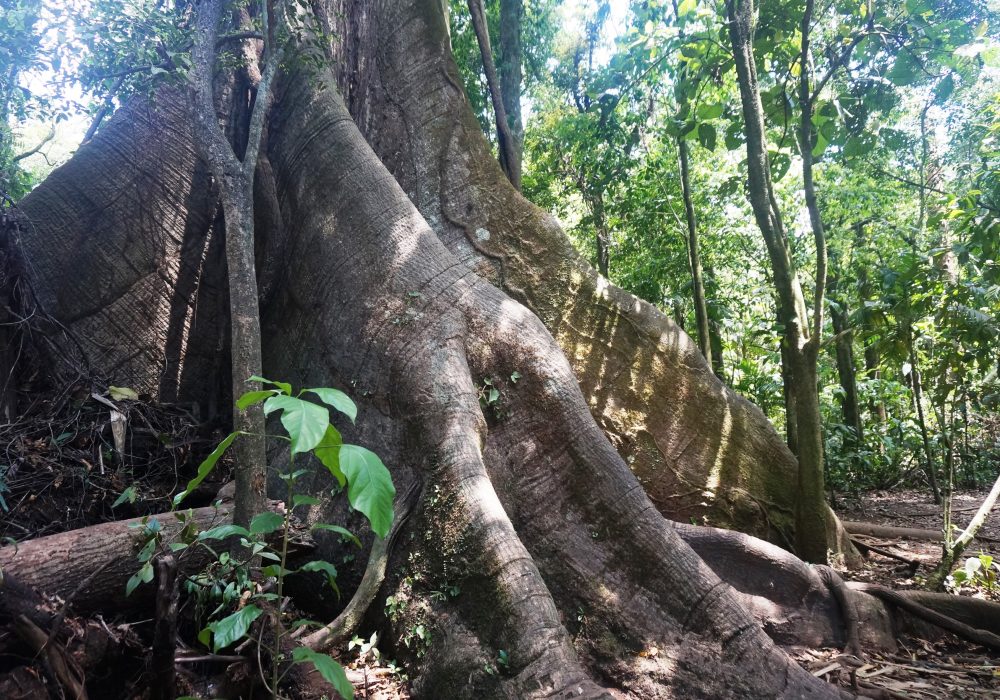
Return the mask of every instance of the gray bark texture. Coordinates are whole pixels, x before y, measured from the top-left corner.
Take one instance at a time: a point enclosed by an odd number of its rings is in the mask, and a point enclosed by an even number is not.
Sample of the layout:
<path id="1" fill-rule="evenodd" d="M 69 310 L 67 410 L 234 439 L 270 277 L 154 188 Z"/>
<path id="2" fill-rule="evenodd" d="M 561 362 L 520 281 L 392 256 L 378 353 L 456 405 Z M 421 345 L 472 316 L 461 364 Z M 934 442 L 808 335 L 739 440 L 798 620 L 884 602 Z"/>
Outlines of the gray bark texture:
<path id="1" fill-rule="evenodd" d="M 328 69 L 291 68 L 277 80 L 255 191 L 255 225 L 264 375 L 297 385 L 342 387 L 360 403 L 356 426 L 345 426 L 345 439 L 377 450 L 392 472 L 398 493 L 420 493 L 389 558 L 382 593 L 402 602 L 384 621 L 397 641 L 418 623 L 428 627 L 432 642 L 411 656 L 416 695 L 423 697 L 612 697 L 612 690 L 634 697 L 838 697 L 838 692 L 802 671 L 765 635 L 769 566 L 804 567 L 797 559 L 764 542 L 767 556 L 743 542 L 738 549 L 763 572 L 742 590 L 718 577 L 732 567 L 709 563 L 729 535 L 670 523 L 696 517 L 785 543 L 794 542 L 794 459 L 761 412 L 720 383 L 695 344 L 656 309 L 612 286 L 579 257 L 554 221 L 515 192 L 491 156 L 459 85 L 440 2 L 314 3 L 329 37 Z M 209 411 L 229 405 L 226 275 L 216 196 L 194 142 L 189 100 L 164 88 L 151 100 L 131 101 L 94 139 L 23 202 L 24 229 L 18 243 L 44 306 L 74 332 L 98 366 L 120 383 L 165 400 L 193 401 Z M 787 603 L 786 637 L 842 639 L 836 606 L 811 578 Z M 338 500 L 305 511 L 304 517 L 363 528 Z M 486 378 L 501 391 L 500 410 L 482 410 L 477 397 Z M 824 511 L 832 542 L 847 540 L 836 518 Z M 342 588 L 361 577 L 364 561 L 344 569 Z M 490 674 L 502 650 L 510 663 Z M 454 587 L 459 595 L 443 600 L 436 592 Z M 337 542 L 319 542 L 334 557 Z M 331 485 L 317 477 L 315 492 Z"/>

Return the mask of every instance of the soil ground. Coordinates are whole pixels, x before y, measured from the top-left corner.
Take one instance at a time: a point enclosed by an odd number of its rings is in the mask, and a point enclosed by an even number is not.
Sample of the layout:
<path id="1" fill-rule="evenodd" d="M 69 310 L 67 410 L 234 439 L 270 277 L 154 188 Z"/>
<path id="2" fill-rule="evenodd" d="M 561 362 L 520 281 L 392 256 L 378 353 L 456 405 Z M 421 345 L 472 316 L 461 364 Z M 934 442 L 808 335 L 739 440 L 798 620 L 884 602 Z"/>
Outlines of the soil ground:
<path id="1" fill-rule="evenodd" d="M 94 523 L 162 510 L 173 492 L 194 472 L 196 458 L 217 442 L 218 436 L 200 434 L 194 418 L 181 407 L 161 407 L 155 410 L 139 402 L 109 400 L 80 391 L 68 391 L 29 418 L 0 427 L 0 442 L 9 456 L 0 483 L 0 537 L 23 540 Z M 805 649 L 792 652 L 799 663 L 811 672 L 856 693 L 881 698 L 1000 698 L 1000 656 L 947 635 L 931 640 L 902 638 L 895 653 L 867 652 L 862 659 L 842 654 L 838 649 Z M 926 491 L 896 490 L 840 499 L 838 514 L 842 519 L 940 531 L 941 511 Z M 846 579 L 869 581 L 901 589 L 918 587 L 940 559 L 940 545 L 932 541 L 857 537 L 861 541 L 917 563 L 916 571 L 898 560 L 871 553 L 863 569 L 844 573 Z M 369 700 L 396 700 L 409 697 L 407 679 L 384 665 L 357 663 L 357 652 L 343 651 L 340 661 L 346 665 L 358 698 Z M 195 694 L 211 697 L 211 689 L 204 686 L 218 681 L 218 663 L 184 664 L 180 685 Z M 982 528 L 981 537 L 966 555 L 995 554 L 1000 562 L 1000 513 Z M 986 490 L 957 492 L 953 501 L 954 523 L 964 527 L 986 494 Z M 117 636 L 140 629 L 143 622 L 109 619 L 110 628 Z M 128 429 L 126 440 L 115 436 L 110 409 L 119 408 Z M 1000 593 L 966 586 L 957 593 L 1000 599 Z M 206 487 L 203 499 L 208 503 L 218 483 Z M 136 636 L 136 654 L 144 653 L 144 642 Z M 87 621 L 67 619 L 66 625 L 85 625 Z M 131 487 L 132 498 L 118 498 Z"/>
<path id="2" fill-rule="evenodd" d="M 796 661 L 811 672 L 856 693 L 882 698 L 919 700 L 944 699 L 1000 698 L 1000 656 L 982 647 L 962 641 L 951 635 L 942 635 L 939 639 L 929 640 L 902 637 L 896 653 L 866 652 L 862 660 L 835 649 L 801 650 L 795 654 Z M 942 530 L 942 509 L 934 504 L 927 490 L 895 490 L 891 492 L 871 492 L 839 504 L 838 515 L 842 520 L 868 522 L 900 527 Z M 871 582 L 901 589 L 921 587 L 925 576 L 940 562 L 941 548 L 937 542 L 857 536 L 858 540 L 918 563 L 915 571 L 901 561 L 871 553 L 863 568 L 843 573 L 845 579 Z M 959 562 L 982 553 L 1000 556 L 1000 514 L 994 514 L 980 531 L 981 537 Z M 953 521 L 959 528 L 967 524 L 986 495 L 988 490 L 955 492 L 953 500 Z M 979 588 L 963 587 L 956 593 L 1000 600 L 1000 593 Z"/>

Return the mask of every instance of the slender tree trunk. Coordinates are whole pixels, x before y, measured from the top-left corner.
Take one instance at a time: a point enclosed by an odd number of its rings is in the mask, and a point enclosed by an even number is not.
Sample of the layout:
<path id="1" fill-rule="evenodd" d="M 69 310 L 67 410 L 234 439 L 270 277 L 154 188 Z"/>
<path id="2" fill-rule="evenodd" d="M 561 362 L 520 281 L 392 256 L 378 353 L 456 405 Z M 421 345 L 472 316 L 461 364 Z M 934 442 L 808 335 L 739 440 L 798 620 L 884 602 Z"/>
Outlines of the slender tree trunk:
<path id="1" fill-rule="evenodd" d="M 923 406 L 923 396 L 921 374 L 911 329 L 908 329 L 909 358 L 911 367 L 910 374 L 913 401 L 917 416 L 923 444 L 925 460 L 925 472 L 927 476 L 935 504 L 941 504 L 942 500 L 937 480 L 936 470 Z"/>
<path id="2" fill-rule="evenodd" d="M 835 338 L 835 356 L 839 380 L 843 393 L 840 399 L 844 423 L 853 429 L 855 438 L 858 444 L 863 443 L 863 429 L 859 407 L 853 347 L 853 332 L 849 323 L 849 308 L 846 298 L 839 293 L 839 275 L 837 270 L 831 269 L 827 283 L 831 322 Z"/>
<path id="3" fill-rule="evenodd" d="M 699 347 L 707 360 L 711 361 L 712 357 L 711 334 L 702 272 L 702 268 L 697 231 L 697 223 L 691 188 L 687 142 L 682 138 L 677 139 L 681 180 L 687 230 L 687 245 L 692 284 L 694 307 Z"/>
<path id="4" fill-rule="evenodd" d="M 724 342 L 721 323 L 712 317 L 711 313 L 709 313 L 709 325 L 710 341 L 712 356 L 712 367 L 715 375 L 725 382 Z M 706 290 L 711 290 L 717 288 L 715 273 L 711 265 L 704 265 Z M 706 296 L 710 293 L 706 291 Z"/>
<path id="5" fill-rule="evenodd" d="M 520 160 L 508 121 L 500 82 L 498 78 L 489 37 L 489 30 L 482 0 L 468 0 L 468 6 L 479 47 L 495 116 L 501 165 L 511 184 L 520 192 L 521 186 Z"/>
<path id="6" fill-rule="evenodd" d="M 933 99 L 929 98 L 921 110 L 919 123 L 920 127 L 920 143 L 919 180 L 919 204 L 917 228 L 919 234 L 924 234 L 927 218 L 927 195 L 929 155 L 929 140 L 927 130 L 927 120 L 928 112 L 933 103 Z"/>
<path id="7" fill-rule="evenodd" d="M 789 450 L 798 457 L 798 421 L 795 401 L 796 397 L 793 391 L 794 379 L 792 372 L 792 354 L 789 349 L 787 337 L 783 334 L 779 341 L 780 357 L 780 366 L 782 382 L 782 395 L 785 418 L 785 437 Z M 780 302 L 777 302 L 779 324 L 784 317 L 781 311 Z"/>
<path id="8" fill-rule="evenodd" d="M 824 512 L 826 508 L 824 478 L 823 448 L 816 366 L 825 282 L 825 243 L 820 222 L 812 221 L 817 246 L 817 287 L 815 291 L 812 335 L 810 336 L 809 317 L 775 198 L 767 152 L 763 113 L 753 51 L 755 8 L 752 0 L 726 0 L 729 29 L 742 104 L 747 145 L 748 193 L 755 218 L 764 238 L 768 251 L 781 310 L 795 405 L 799 471 L 796 517 L 797 551 L 809 561 L 826 561 L 829 541 Z M 815 192 L 807 188 L 806 199 L 815 205 Z M 808 37 L 803 44 L 804 54 L 808 53 Z M 804 144 L 810 143 L 811 135 L 805 135 Z M 811 176 L 811 172 L 804 171 L 804 176 Z M 804 157 L 804 163 L 812 161 Z"/>
<path id="9" fill-rule="evenodd" d="M 512 138 L 511 162 L 507 163 L 501 162 L 501 166 L 508 175 L 516 175 L 516 182 L 521 182 L 524 136 L 521 108 L 521 100 L 523 79 L 522 36 L 523 0 L 500 0 L 499 67 L 501 94 Z M 515 177 L 509 177 L 513 184 Z M 508 154 L 504 152 L 505 159 Z"/>
<path id="10" fill-rule="evenodd" d="M 865 373 L 868 380 L 875 381 L 881 379 L 880 358 L 878 348 L 873 340 L 866 340 L 864 347 L 864 353 Z M 862 305 L 874 296 L 866 265 L 860 265 L 858 272 L 859 293 Z M 868 410 L 872 419 L 878 423 L 884 423 L 887 418 L 886 409 L 884 403 L 874 397 L 869 403 Z M 872 331 L 873 325 L 870 312 L 865 308 L 862 317 L 866 330 Z M 860 245 L 863 241 L 864 226 L 858 223 L 856 230 L 856 242 Z"/>
<path id="11" fill-rule="evenodd" d="M 216 108 L 214 85 L 218 29 L 223 13 L 223 0 L 206 0 L 198 9 L 194 48 L 192 53 L 195 105 L 195 137 L 202 155 L 216 181 L 219 190 L 226 231 L 226 256 L 229 286 L 231 337 L 231 361 L 233 400 L 257 386 L 249 378 L 262 374 L 261 329 L 254 249 L 254 176 L 271 86 L 278 60 L 277 56 L 268 56 L 268 65 L 257 87 L 256 101 L 251 116 L 247 142 L 242 161 L 220 126 Z M 236 489 L 234 521 L 246 527 L 253 516 L 263 510 L 266 494 L 266 467 L 264 416 L 260 405 L 234 413 L 234 430 L 244 433 L 234 449 L 236 458 Z M 261 10 L 266 46 L 270 46 L 268 9 L 266 3 Z"/>
<path id="12" fill-rule="evenodd" d="M 609 251 L 611 234 L 606 215 L 603 192 L 599 191 L 589 199 L 594 225 L 596 258 L 598 270 L 606 279 L 609 275 L 610 252 Z"/>

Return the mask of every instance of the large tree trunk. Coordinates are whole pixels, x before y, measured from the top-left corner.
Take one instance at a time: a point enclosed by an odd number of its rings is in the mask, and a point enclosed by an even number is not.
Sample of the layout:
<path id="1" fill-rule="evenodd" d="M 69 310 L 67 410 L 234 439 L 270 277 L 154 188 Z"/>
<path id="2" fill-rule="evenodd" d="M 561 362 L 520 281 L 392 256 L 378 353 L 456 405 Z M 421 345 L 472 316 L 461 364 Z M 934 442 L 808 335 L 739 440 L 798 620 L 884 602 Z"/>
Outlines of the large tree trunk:
<path id="1" fill-rule="evenodd" d="M 359 419 L 344 437 L 379 451 L 402 493 L 416 483 L 423 494 L 391 559 L 385 589 L 407 605 L 389 620 L 398 640 L 414 624 L 425 623 L 435 640 L 413 661 L 417 693 L 429 697 L 607 697 L 606 683 L 642 697 L 836 697 L 835 692 L 796 667 L 773 645 L 745 602 L 698 557 L 660 513 L 686 518 L 698 514 L 785 542 L 792 539 L 794 459 L 758 410 L 723 387 L 691 340 L 654 308 L 611 286 L 580 259 L 553 220 L 516 195 L 492 159 L 459 88 L 439 2 L 322 6 L 337 74 L 286 75 L 277 88 L 266 148 L 274 186 L 257 186 L 264 371 L 297 384 L 342 386 L 359 399 Z M 88 145 L 23 202 L 28 226 L 20 247 L 33 266 L 37 293 L 118 381 L 163 398 L 210 404 L 227 393 L 217 359 L 226 337 L 220 256 L 214 199 L 196 154 L 185 102 L 162 92 L 153 103 L 133 101 Z M 487 377 L 501 392 L 501 411 L 483 413 L 476 396 Z M 636 648 L 660 648 L 638 674 L 625 669 Z M 340 523 L 350 516 L 324 503 L 318 516 Z M 510 662 L 499 674 L 487 673 L 503 649 Z M 454 586 L 461 592 L 448 601 L 433 593 Z M 827 510 L 831 533 L 840 525 Z"/>
<path id="2" fill-rule="evenodd" d="M 760 411 L 719 383 L 688 336 L 656 309 L 600 279 L 578 255 L 554 219 L 511 191 L 489 154 L 489 149 L 466 103 L 450 53 L 441 47 L 447 40 L 446 27 L 437 20 L 433 2 L 421 2 L 397 17 L 392 9 L 377 14 L 385 25 L 412 21 L 423 30 L 398 33 L 396 43 L 380 45 L 370 21 L 347 12 L 332 29 L 347 37 L 359 26 L 368 28 L 359 45 L 380 47 L 377 60 L 366 60 L 362 77 L 347 75 L 339 80 L 350 109 L 366 138 L 451 253 L 534 312 L 543 322 L 566 353 L 596 419 L 662 511 L 679 520 L 707 516 L 712 524 L 736 528 L 786 544 L 793 536 L 794 495 L 786 486 L 796 479 L 797 463 Z M 372 119 L 374 111 L 396 115 L 399 119 Z M 343 54 L 334 46 L 334 58 Z"/>

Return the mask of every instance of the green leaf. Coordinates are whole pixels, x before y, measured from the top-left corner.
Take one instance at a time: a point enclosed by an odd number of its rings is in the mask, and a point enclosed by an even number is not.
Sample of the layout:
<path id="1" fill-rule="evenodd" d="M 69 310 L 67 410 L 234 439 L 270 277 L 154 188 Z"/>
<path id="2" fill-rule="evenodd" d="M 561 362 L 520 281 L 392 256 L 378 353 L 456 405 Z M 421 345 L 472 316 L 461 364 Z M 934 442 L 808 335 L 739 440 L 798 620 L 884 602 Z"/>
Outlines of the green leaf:
<path id="1" fill-rule="evenodd" d="M 331 563 L 323 560 L 315 560 L 307 563 L 299 568 L 299 572 L 320 572 L 326 574 L 328 584 L 336 591 L 339 597 L 339 589 L 336 584 L 337 570 Z"/>
<path id="2" fill-rule="evenodd" d="M 214 652 L 227 647 L 240 639 L 244 637 L 251 624 L 263 613 L 262 609 L 254 605 L 248 605 L 235 613 L 210 624 L 205 628 L 212 633 L 212 648 Z M 200 640 L 203 635 L 199 635 Z"/>
<path id="3" fill-rule="evenodd" d="M 695 12 L 697 4 L 697 0 L 682 0 L 679 5 L 677 11 L 678 17 L 684 17 Z"/>
<path id="4" fill-rule="evenodd" d="M 726 130 L 724 142 L 728 150 L 735 150 L 740 148 L 743 144 L 745 139 L 741 124 L 733 122 Z"/>
<path id="5" fill-rule="evenodd" d="M 127 581 L 126 588 L 126 596 L 130 596 L 135 589 L 142 583 L 150 583 L 153 579 L 154 573 L 153 566 L 151 561 L 146 561 L 136 574 L 135 574 Z"/>
<path id="6" fill-rule="evenodd" d="M 277 395 L 265 400 L 264 411 L 267 416 L 278 409 L 282 411 L 280 419 L 291 440 L 291 455 L 311 451 L 321 443 L 330 424 L 328 408 L 291 396 Z"/>
<path id="7" fill-rule="evenodd" d="M 232 524 L 226 524 L 200 532 L 198 535 L 198 540 L 223 540 L 237 535 L 244 537 L 249 537 L 250 533 L 245 528 Z"/>
<path id="8" fill-rule="evenodd" d="M 284 523 L 284 518 L 277 513 L 271 512 L 263 512 L 253 517 L 249 529 L 250 534 L 258 535 L 265 534 L 269 534 L 276 531 L 282 527 Z"/>
<path id="9" fill-rule="evenodd" d="M 934 90 L 934 98 L 936 103 L 940 104 L 944 104 L 952 94 L 955 86 L 953 75 L 949 73 L 947 76 L 938 83 Z"/>
<path id="10" fill-rule="evenodd" d="M 357 409 L 356 405 L 353 401 L 345 392 L 330 388 L 314 388 L 305 390 L 318 396 L 320 400 L 344 414 L 353 422 L 356 420 L 357 413 Z"/>
<path id="11" fill-rule="evenodd" d="M 353 687 L 349 681 L 342 666 L 327 655 L 316 652 L 306 647 L 298 647 L 292 650 L 292 658 L 295 663 L 311 663 L 324 680 L 331 684 L 344 700 L 352 700 L 354 696 Z"/>
<path id="12" fill-rule="evenodd" d="M 239 433 L 234 431 L 228 435 L 204 461 L 200 465 L 196 476 L 188 483 L 183 491 L 175 496 L 173 500 L 173 506 L 176 508 L 186 497 L 193 490 L 203 481 L 214 468 L 219 459 L 233 442 Z"/>
<path id="13" fill-rule="evenodd" d="M 113 509 L 126 502 L 133 503 L 136 501 L 137 495 L 137 489 L 135 485 L 132 485 L 124 490 L 111 506 Z"/>
<path id="14" fill-rule="evenodd" d="M 315 447 L 313 451 L 314 455 L 327 467 L 330 472 L 337 480 L 342 488 L 346 482 L 346 478 L 340 467 L 340 449 L 342 445 L 342 439 L 340 434 L 333 425 L 329 425 L 320 444 Z"/>
<path id="15" fill-rule="evenodd" d="M 856 136 L 851 136 L 848 139 L 844 147 L 844 155 L 851 158 L 861 156 L 867 154 L 870 150 L 870 145 L 862 137 Z"/>
<path id="16" fill-rule="evenodd" d="M 909 51 L 904 51 L 899 53 L 892 67 L 885 76 L 893 83 L 898 86 L 907 86 L 917 81 L 921 71 L 920 67 L 916 60 Z"/>
<path id="17" fill-rule="evenodd" d="M 257 375 L 249 377 L 249 381 L 257 381 L 277 387 L 280 391 L 286 395 L 292 395 L 292 387 L 289 383 L 273 381 Z"/>
<path id="18" fill-rule="evenodd" d="M 339 465 L 348 482 L 348 499 L 352 507 L 361 512 L 368 518 L 375 533 L 383 538 L 387 535 L 393 519 L 393 501 L 395 491 L 389 472 L 376 454 L 362 447 L 353 445 L 344 445 L 340 448 Z"/>
<path id="19" fill-rule="evenodd" d="M 138 561 L 143 562 L 148 562 L 153 556 L 157 542 L 157 538 L 153 537 L 148 540 L 137 556 Z"/>
<path id="20" fill-rule="evenodd" d="M 769 152 L 772 174 L 772 176 L 776 181 L 781 179 L 788 171 L 791 164 L 791 160 L 787 154 L 779 152 Z"/>
<path id="21" fill-rule="evenodd" d="M 324 523 L 316 523 L 311 528 L 312 531 L 320 530 L 333 532 L 340 535 L 343 538 L 352 541 L 356 546 L 360 547 L 362 542 L 352 533 L 343 527 L 336 525 Z"/>
<path id="22" fill-rule="evenodd" d="M 310 495 L 304 494 L 295 494 L 292 498 L 293 507 L 304 505 L 319 505 L 322 501 L 319 499 Z"/>
<path id="23" fill-rule="evenodd" d="M 127 400 L 138 400 L 138 394 L 133 389 L 125 387 L 109 386 L 109 394 L 112 399 L 116 401 Z"/>
<path id="24" fill-rule="evenodd" d="M 724 111 L 724 107 L 722 103 L 701 104 L 697 111 L 699 118 L 706 120 L 714 119 L 720 117 Z"/>
<path id="25" fill-rule="evenodd" d="M 706 123 L 701 123 L 698 128 L 698 139 L 702 146 L 710 151 L 714 151 L 716 145 L 717 133 L 715 128 L 713 125 Z"/>
<path id="26" fill-rule="evenodd" d="M 276 394 L 277 390 L 259 390 L 255 391 L 250 391 L 245 393 L 237 400 L 236 405 L 239 410 L 245 410 L 249 407 L 255 405 L 268 398 Z"/>

